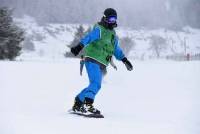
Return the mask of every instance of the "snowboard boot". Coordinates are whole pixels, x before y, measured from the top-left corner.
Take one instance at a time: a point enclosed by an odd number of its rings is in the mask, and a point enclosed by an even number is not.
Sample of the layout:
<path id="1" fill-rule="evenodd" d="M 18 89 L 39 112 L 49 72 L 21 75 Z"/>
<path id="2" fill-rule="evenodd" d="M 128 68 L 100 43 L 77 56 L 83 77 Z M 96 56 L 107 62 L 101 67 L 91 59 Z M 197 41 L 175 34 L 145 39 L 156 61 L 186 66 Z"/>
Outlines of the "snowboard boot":
<path id="1" fill-rule="evenodd" d="M 72 108 L 73 111 L 79 113 L 86 113 L 86 111 L 84 107 L 84 103 L 77 97 L 76 96 L 73 107 Z"/>
<path id="2" fill-rule="evenodd" d="M 89 114 L 101 114 L 99 110 L 95 108 L 94 108 L 93 104 L 94 100 L 89 98 L 85 98 L 84 108 L 88 115 Z"/>

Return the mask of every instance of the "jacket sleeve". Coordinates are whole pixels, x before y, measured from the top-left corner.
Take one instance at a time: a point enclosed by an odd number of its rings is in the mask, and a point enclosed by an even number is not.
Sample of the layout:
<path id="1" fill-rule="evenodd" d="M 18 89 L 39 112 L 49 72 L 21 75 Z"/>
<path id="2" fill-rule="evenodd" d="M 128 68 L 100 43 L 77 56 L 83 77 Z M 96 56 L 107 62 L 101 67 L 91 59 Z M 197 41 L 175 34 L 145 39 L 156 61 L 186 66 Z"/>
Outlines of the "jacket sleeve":
<path id="1" fill-rule="evenodd" d="M 115 40 L 115 44 L 114 48 L 115 46 L 114 51 L 114 55 L 117 60 L 122 60 L 125 56 L 122 50 L 119 45 L 119 40 L 116 36 Z"/>
<path id="2" fill-rule="evenodd" d="M 96 26 L 95 26 L 92 31 L 87 34 L 81 39 L 80 43 L 84 45 L 84 47 L 91 43 L 92 42 L 97 40 L 100 39 L 101 33 L 100 28 Z"/>

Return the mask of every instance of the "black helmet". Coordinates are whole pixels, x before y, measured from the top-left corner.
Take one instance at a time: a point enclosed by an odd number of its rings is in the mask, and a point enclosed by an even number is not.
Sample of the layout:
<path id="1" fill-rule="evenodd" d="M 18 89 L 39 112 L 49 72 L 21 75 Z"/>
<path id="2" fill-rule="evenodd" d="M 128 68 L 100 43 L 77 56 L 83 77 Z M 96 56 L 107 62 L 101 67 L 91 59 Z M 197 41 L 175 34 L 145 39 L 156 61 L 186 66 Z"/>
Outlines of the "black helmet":
<path id="1" fill-rule="evenodd" d="M 117 27 L 117 13 L 115 9 L 111 8 L 107 8 L 106 10 L 105 8 L 104 14 L 101 20 L 100 24 L 107 28 L 112 30 L 113 28 Z"/>
<path id="2" fill-rule="evenodd" d="M 104 17 L 108 18 L 109 17 L 113 16 L 117 18 L 117 13 L 115 9 L 111 8 L 106 8 L 108 9 L 105 9 L 104 13 Z"/>

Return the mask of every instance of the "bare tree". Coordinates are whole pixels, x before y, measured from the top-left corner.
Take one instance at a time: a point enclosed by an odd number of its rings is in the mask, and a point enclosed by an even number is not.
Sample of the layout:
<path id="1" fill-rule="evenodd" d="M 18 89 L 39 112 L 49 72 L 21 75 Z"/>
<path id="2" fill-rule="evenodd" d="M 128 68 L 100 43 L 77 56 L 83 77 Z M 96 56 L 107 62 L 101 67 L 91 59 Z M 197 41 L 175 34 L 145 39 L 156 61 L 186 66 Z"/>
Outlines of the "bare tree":
<path id="1" fill-rule="evenodd" d="M 132 39 L 128 37 L 123 37 L 125 38 L 121 38 L 120 41 L 121 47 L 123 51 L 126 55 L 130 55 L 129 54 L 131 50 L 136 44 Z"/>
<path id="2" fill-rule="evenodd" d="M 155 35 L 152 35 L 150 38 L 150 45 L 149 50 L 151 50 L 155 53 L 157 58 L 161 58 L 160 57 L 161 52 L 165 50 L 167 47 L 167 43 L 165 39 L 163 37 Z"/>
<path id="3" fill-rule="evenodd" d="M 71 45 L 68 45 L 66 46 L 70 48 L 75 46 L 78 45 L 78 44 L 83 36 L 92 29 L 89 27 L 85 32 L 85 30 L 81 24 L 77 29 L 76 34 L 75 32 L 74 38 L 70 44 Z M 66 52 L 65 55 L 67 57 L 74 57 L 70 52 Z M 79 55 L 82 55 L 83 54 L 82 50 Z"/>

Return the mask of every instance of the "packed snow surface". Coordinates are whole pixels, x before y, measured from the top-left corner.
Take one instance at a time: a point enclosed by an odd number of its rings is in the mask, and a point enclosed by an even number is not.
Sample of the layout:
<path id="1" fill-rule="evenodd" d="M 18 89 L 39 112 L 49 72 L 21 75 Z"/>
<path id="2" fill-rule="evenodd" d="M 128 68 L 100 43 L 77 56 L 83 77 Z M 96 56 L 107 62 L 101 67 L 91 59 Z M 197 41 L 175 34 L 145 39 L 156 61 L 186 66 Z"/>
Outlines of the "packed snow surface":
<path id="1" fill-rule="evenodd" d="M 108 72 L 103 81 L 102 88 L 96 97 L 95 106 L 101 110 L 105 117 L 102 119 L 96 119 L 86 118 L 68 114 L 68 110 L 72 107 L 75 95 L 88 85 L 87 75 L 84 69 L 82 78 L 79 74 L 79 60 L 75 59 L 66 59 L 62 61 L 39 62 L 33 61 L 18 61 L 14 62 L 4 61 L 0 61 L 0 134 L 86 134 L 174 134 L 200 134 L 200 128 L 200 61 L 181 62 L 169 61 L 132 61 L 134 68 L 130 73 L 121 62 L 117 62 L 118 70 L 116 71 L 109 67 Z"/>

